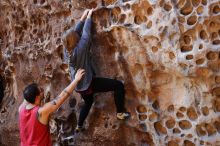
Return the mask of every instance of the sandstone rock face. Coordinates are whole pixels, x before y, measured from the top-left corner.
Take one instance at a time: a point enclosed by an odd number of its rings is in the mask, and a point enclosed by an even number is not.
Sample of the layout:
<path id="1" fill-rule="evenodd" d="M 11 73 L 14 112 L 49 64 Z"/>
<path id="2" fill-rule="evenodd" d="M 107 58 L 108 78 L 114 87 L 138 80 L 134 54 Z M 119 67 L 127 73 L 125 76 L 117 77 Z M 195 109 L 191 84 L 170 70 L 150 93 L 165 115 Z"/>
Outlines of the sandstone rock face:
<path id="1" fill-rule="evenodd" d="M 219 116 L 220 106 L 220 0 L 99 0 L 71 0 L 67 1 L 55 0 L 51 1 L 41 0 L 0 0 L 0 73 L 2 77 L 0 85 L 4 93 L 0 98 L 0 141 L 0 145 L 6 146 L 19 145 L 18 108 L 23 99 L 22 92 L 25 86 L 30 83 L 36 82 L 45 89 L 45 98 L 43 102 L 47 102 L 55 97 L 70 81 L 67 64 L 63 62 L 63 46 L 61 40 L 62 33 L 76 23 L 86 8 L 97 8 L 93 15 L 94 26 L 92 31 L 93 35 L 92 39 L 91 50 L 96 68 L 97 76 L 115 78 L 123 81 L 126 88 L 126 106 L 132 115 L 130 121 L 122 122 L 116 120 L 113 93 L 97 94 L 95 103 L 85 124 L 87 131 L 75 135 L 73 130 L 76 125 L 76 118 L 83 101 L 77 93 L 73 93 L 69 99 L 50 120 L 50 131 L 52 135 L 54 145 L 105 145 L 130 146 L 141 145 L 160 146 L 167 145 L 172 146 L 219 145 L 220 123 Z"/>

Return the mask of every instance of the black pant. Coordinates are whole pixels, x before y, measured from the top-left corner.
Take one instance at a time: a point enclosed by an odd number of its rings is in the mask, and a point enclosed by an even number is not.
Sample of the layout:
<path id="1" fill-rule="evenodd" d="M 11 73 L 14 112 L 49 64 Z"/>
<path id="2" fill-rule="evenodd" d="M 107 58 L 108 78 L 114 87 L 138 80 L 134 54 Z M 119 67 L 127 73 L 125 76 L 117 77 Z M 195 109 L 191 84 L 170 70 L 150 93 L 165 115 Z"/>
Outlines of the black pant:
<path id="1" fill-rule="evenodd" d="M 83 126 L 84 121 L 86 118 L 90 110 L 94 100 L 93 94 L 96 93 L 101 92 L 114 91 L 114 99 L 118 114 L 120 112 L 125 112 L 124 104 L 124 100 L 125 92 L 123 83 L 117 80 L 105 78 L 94 78 L 91 84 L 92 88 L 92 93 L 90 94 L 85 94 L 81 93 L 82 98 L 84 99 L 85 103 L 82 108 L 80 112 L 78 123 L 79 126 Z"/>

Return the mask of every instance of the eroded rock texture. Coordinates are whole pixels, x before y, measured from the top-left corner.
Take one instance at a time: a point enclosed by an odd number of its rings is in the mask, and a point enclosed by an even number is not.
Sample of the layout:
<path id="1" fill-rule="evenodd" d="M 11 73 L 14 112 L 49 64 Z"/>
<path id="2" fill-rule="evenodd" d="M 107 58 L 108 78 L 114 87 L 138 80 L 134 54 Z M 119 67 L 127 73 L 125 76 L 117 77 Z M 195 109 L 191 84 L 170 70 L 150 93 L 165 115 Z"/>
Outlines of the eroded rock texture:
<path id="1" fill-rule="evenodd" d="M 0 18 L 1 74 L 3 78 L 4 96 L 0 111 L 0 145 L 19 145 L 18 113 L 17 109 L 22 100 L 22 91 L 25 85 L 35 81 L 45 88 L 45 102 L 55 97 L 69 82 L 68 67 L 62 60 L 63 46 L 61 40 L 62 33 L 76 23 L 85 8 L 98 7 L 93 16 L 94 26 L 91 50 L 93 54 L 98 76 L 103 76 L 120 79 L 126 84 L 126 105 L 133 117 L 127 122 L 120 122 L 116 120 L 112 93 L 98 95 L 94 106 L 86 123 L 87 132 L 74 135 L 73 129 L 76 123 L 76 116 L 83 101 L 75 92 L 68 102 L 55 114 L 50 123 L 54 144 L 59 145 L 108 145 L 133 146 L 137 145 L 168 146 L 220 145 L 220 120 L 219 116 L 220 108 L 220 2 L 216 0 L 109 0 L 56 0 L 52 1 L 42 0 L 24 0 L 16 1 L 0 0 Z"/>

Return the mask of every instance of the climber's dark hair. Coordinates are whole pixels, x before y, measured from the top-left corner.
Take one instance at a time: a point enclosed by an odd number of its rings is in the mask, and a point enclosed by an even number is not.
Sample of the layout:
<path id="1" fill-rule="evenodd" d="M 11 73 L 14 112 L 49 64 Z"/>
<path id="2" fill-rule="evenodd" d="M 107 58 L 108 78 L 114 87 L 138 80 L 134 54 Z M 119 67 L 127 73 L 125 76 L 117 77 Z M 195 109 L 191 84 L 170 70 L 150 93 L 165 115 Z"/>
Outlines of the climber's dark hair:
<path id="1" fill-rule="evenodd" d="M 37 84 L 35 83 L 33 83 L 29 85 L 24 89 L 23 93 L 23 97 L 24 95 L 25 100 L 33 104 L 35 101 L 36 95 L 37 97 L 40 93 L 40 91 Z"/>

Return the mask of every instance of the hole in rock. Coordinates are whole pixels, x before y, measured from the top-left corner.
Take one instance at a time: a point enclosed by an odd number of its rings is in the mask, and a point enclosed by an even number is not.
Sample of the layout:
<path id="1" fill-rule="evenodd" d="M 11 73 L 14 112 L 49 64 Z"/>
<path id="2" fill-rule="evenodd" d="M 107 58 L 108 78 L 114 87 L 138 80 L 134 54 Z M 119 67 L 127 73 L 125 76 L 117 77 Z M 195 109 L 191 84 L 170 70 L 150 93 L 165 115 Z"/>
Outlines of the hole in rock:
<path id="1" fill-rule="evenodd" d="M 152 21 L 150 20 L 147 25 L 147 27 L 149 30 L 152 26 Z"/>
<path id="2" fill-rule="evenodd" d="M 218 53 L 217 52 L 209 51 L 206 55 L 207 59 L 210 60 L 214 60 L 218 58 Z"/>
<path id="3" fill-rule="evenodd" d="M 51 10 L 51 6 L 50 5 L 46 5 L 42 8 L 49 10 Z"/>
<path id="4" fill-rule="evenodd" d="M 108 123 L 105 123 L 104 127 L 107 128 L 108 128 Z"/>
<path id="5" fill-rule="evenodd" d="M 220 132 L 220 121 L 216 121 L 215 120 L 214 125 L 217 130 L 219 134 Z"/>
<path id="6" fill-rule="evenodd" d="M 220 12 L 220 7 L 217 5 L 213 7 L 213 13 L 216 14 Z"/>
<path id="7" fill-rule="evenodd" d="M 112 128 L 113 129 L 117 129 L 117 125 L 113 125 Z"/>
<path id="8" fill-rule="evenodd" d="M 208 36 L 205 30 L 201 30 L 200 33 L 200 38 L 204 40 L 208 38 Z"/>
<path id="9" fill-rule="evenodd" d="M 171 119 L 167 120 L 166 123 L 165 123 L 167 128 L 170 129 L 174 128 L 176 122 L 175 121 L 172 117 Z"/>
<path id="10" fill-rule="evenodd" d="M 181 130 L 178 128 L 174 128 L 173 131 L 174 134 L 177 134 L 181 133 Z"/>
<path id="11" fill-rule="evenodd" d="M 197 21 L 197 16 L 193 15 L 195 16 L 190 16 L 187 21 L 187 24 L 190 25 L 194 25 Z"/>
<path id="12" fill-rule="evenodd" d="M 202 4 L 205 5 L 207 5 L 207 0 L 202 0 Z"/>
<path id="13" fill-rule="evenodd" d="M 125 14 L 121 14 L 119 19 L 119 23 L 124 23 L 125 19 L 126 19 L 126 15 Z"/>
<path id="14" fill-rule="evenodd" d="M 165 3 L 164 8 L 166 11 L 170 11 L 172 8 L 172 6 L 168 4 L 166 4 Z"/>
<path id="15" fill-rule="evenodd" d="M 44 4 L 45 2 L 45 0 L 40 0 L 40 4 Z"/>
<path id="16" fill-rule="evenodd" d="M 150 7 L 147 9 L 147 13 L 148 15 L 152 15 L 153 11 L 153 9 L 154 8 Z"/>
<path id="17" fill-rule="evenodd" d="M 181 48 L 181 52 L 187 52 L 192 51 L 193 47 L 191 46 L 182 46 Z"/>
<path id="18" fill-rule="evenodd" d="M 220 44 L 220 40 L 215 40 L 211 43 L 214 45 L 219 45 Z"/>
<path id="19" fill-rule="evenodd" d="M 212 21 L 211 21 L 209 25 L 211 27 L 215 27 L 216 25 L 216 23 Z M 218 25 L 218 24 L 217 23 L 217 25 Z"/>
<path id="20" fill-rule="evenodd" d="M 172 22 L 172 25 L 175 25 L 177 20 L 174 18 Z"/>
<path id="21" fill-rule="evenodd" d="M 203 44 L 200 44 L 199 47 L 199 49 L 202 49 L 203 48 Z"/>
<path id="22" fill-rule="evenodd" d="M 199 65 L 203 64 L 205 61 L 205 59 L 203 58 L 196 60 L 196 64 Z"/>
<path id="23" fill-rule="evenodd" d="M 187 109 L 187 115 L 190 120 L 196 120 L 198 117 L 197 113 L 195 109 L 196 108 L 190 107 Z"/>
<path id="24" fill-rule="evenodd" d="M 196 146 L 194 143 L 189 140 L 185 140 L 184 142 L 184 146 Z"/>
<path id="25" fill-rule="evenodd" d="M 180 146 L 177 144 L 179 143 L 173 140 L 172 140 L 168 142 L 167 145 L 168 146 Z"/>
<path id="26" fill-rule="evenodd" d="M 187 55 L 186 58 L 188 60 L 192 60 L 193 59 L 193 55 Z"/>
<path id="27" fill-rule="evenodd" d="M 137 112 L 139 113 L 143 113 L 147 112 L 147 110 L 145 106 L 143 105 L 139 105 L 137 108 Z"/>
<path id="28" fill-rule="evenodd" d="M 134 22 L 139 25 L 140 24 L 146 21 L 148 19 L 144 16 L 138 16 L 138 15 L 134 17 Z"/>
<path id="29" fill-rule="evenodd" d="M 143 121 L 147 119 L 147 115 L 142 114 L 138 116 L 140 121 Z"/>
<path id="30" fill-rule="evenodd" d="M 175 58 L 175 54 L 173 52 L 169 52 L 169 57 L 171 60 Z"/>
<path id="31" fill-rule="evenodd" d="M 193 10 L 193 7 L 189 6 L 185 7 L 183 7 L 180 12 L 181 14 L 185 15 L 185 16 L 190 14 Z"/>
<path id="32" fill-rule="evenodd" d="M 189 129 L 193 126 L 192 125 L 189 121 L 185 120 L 181 120 L 180 122 L 179 120 L 179 127 L 184 130 Z"/>
<path id="33" fill-rule="evenodd" d="M 161 6 L 162 8 L 165 2 L 164 0 L 160 0 L 159 4 L 160 8 Z"/>
<path id="34" fill-rule="evenodd" d="M 180 107 L 179 109 L 181 112 L 185 112 L 186 111 L 186 107 L 182 107 L 184 106 Z"/>
<path id="35" fill-rule="evenodd" d="M 191 37 L 187 35 L 186 34 L 183 38 L 185 44 L 189 45 L 191 42 Z"/>
<path id="36" fill-rule="evenodd" d="M 102 0 L 102 1 L 104 4 L 104 6 L 109 5 L 110 5 L 116 2 L 118 0 Z"/>
<path id="37" fill-rule="evenodd" d="M 125 7 L 125 9 L 130 9 L 131 8 L 130 4 L 126 4 Z"/>
<path id="38" fill-rule="evenodd" d="M 180 16 L 178 16 L 178 20 L 180 23 L 184 23 L 185 22 L 185 18 Z"/>
<path id="39" fill-rule="evenodd" d="M 205 107 L 202 107 L 202 112 L 204 116 L 207 116 L 209 113 L 209 109 L 206 105 Z"/>
<path id="40" fill-rule="evenodd" d="M 220 97 L 220 87 L 215 87 L 214 89 L 213 87 L 212 94 L 218 97 L 219 95 Z"/>
<path id="41" fill-rule="evenodd" d="M 194 7 L 197 7 L 200 3 L 201 0 L 192 0 L 192 3 Z"/>
<path id="42" fill-rule="evenodd" d="M 216 76 L 215 79 L 215 81 L 218 85 L 220 82 L 220 76 Z"/>
<path id="43" fill-rule="evenodd" d="M 70 5 L 69 3 L 69 9 L 73 8 L 72 7 L 71 3 Z"/>
<path id="44" fill-rule="evenodd" d="M 183 115 L 182 113 L 178 111 L 176 114 L 177 118 L 180 119 L 184 117 L 184 113 Z"/>
<path id="45" fill-rule="evenodd" d="M 154 52 L 154 53 L 158 51 L 158 48 L 154 46 L 152 48 L 152 52 Z"/>
<path id="46" fill-rule="evenodd" d="M 152 105 L 152 106 L 155 110 L 159 110 L 159 102 L 156 100 Z"/>
<path id="47" fill-rule="evenodd" d="M 197 9 L 197 14 L 202 14 L 204 9 L 203 6 L 199 6 Z"/>
<path id="48" fill-rule="evenodd" d="M 211 38 L 212 40 L 218 37 L 218 33 L 216 32 L 212 32 L 211 34 Z"/>
<path id="49" fill-rule="evenodd" d="M 28 27 L 28 25 L 26 21 L 25 20 L 22 24 L 23 29 L 27 29 Z"/>
<path id="50" fill-rule="evenodd" d="M 114 22 L 116 22 L 118 19 L 119 14 L 120 16 L 121 11 L 120 7 L 116 7 L 112 9 L 112 11 L 111 15 Z"/>
<path id="51" fill-rule="evenodd" d="M 56 45 L 59 45 L 61 42 L 61 38 L 58 38 L 56 41 Z"/>
<path id="52" fill-rule="evenodd" d="M 196 125 L 196 130 L 197 134 L 199 137 L 207 135 L 206 134 L 206 133 L 205 129 L 204 124 L 198 124 L 200 125 Z"/>
<path id="53" fill-rule="evenodd" d="M 174 105 L 169 105 L 167 109 L 169 112 L 173 112 L 174 110 Z"/>
<path id="54" fill-rule="evenodd" d="M 154 127 L 158 135 L 166 135 L 167 133 L 167 131 L 165 127 L 164 128 L 160 121 L 154 123 Z"/>

